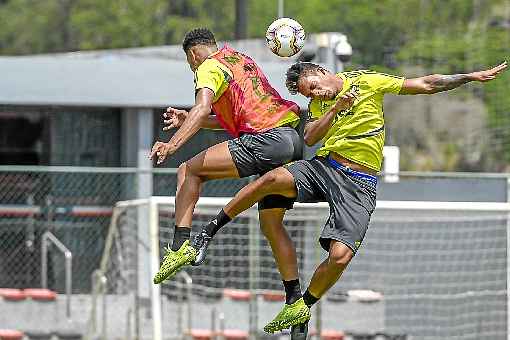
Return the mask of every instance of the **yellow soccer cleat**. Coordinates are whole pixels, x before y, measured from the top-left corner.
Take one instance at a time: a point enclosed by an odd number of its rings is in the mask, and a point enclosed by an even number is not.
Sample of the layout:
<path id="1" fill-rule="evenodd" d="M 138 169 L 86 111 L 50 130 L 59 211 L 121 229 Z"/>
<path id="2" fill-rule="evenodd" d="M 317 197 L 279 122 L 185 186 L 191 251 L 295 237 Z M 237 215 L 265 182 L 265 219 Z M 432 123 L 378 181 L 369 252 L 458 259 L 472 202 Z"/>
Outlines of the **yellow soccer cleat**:
<path id="1" fill-rule="evenodd" d="M 197 255 L 197 250 L 191 246 L 189 240 L 186 240 L 178 250 L 174 252 L 169 248 L 165 248 L 166 253 L 165 253 L 163 262 L 158 272 L 155 276 L 153 280 L 154 284 L 158 284 L 173 276 L 181 269 L 185 266 L 190 264 L 196 259 Z"/>
<path id="2" fill-rule="evenodd" d="M 291 305 L 285 304 L 283 308 L 274 319 L 270 322 L 264 327 L 264 331 L 268 333 L 274 333 L 291 327 L 299 324 L 306 323 L 311 317 L 310 309 L 304 302 L 303 298 L 301 298 L 295 302 Z"/>

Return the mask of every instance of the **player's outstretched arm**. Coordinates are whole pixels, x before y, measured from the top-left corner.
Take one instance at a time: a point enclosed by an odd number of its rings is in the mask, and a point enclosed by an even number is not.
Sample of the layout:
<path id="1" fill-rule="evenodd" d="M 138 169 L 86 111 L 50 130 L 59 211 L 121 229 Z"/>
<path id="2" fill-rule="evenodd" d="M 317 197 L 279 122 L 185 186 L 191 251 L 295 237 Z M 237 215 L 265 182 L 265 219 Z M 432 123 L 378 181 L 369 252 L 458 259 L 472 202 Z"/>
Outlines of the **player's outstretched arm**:
<path id="1" fill-rule="evenodd" d="M 487 70 L 473 72 L 465 74 L 443 75 L 437 74 L 416 78 L 406 79 L 399 94 L 432 94 L 450 90 L 472 81 L 485 82 L 495 79 L 497 76 L 507 68 L 507 63 L 506 61 L 496 66 Z"/>
<path id="2" fill-rule="evenodd" d="M 211 112 L 211 107 L 214 95 L 213 91 L 207 88 L 199 89 L 199 91 L 196 96 L 195 104 L 189 112 L 180 127 L 167 143 L 157 141 L 154 145 L 149 156 L 150 160 L 157 156 L 157 164 L 161 164 L 166 158 L 168 156 L 174 153 L 199 130 Z"/>
<path id="3" fill-rule="evenodd" d="M 172 107 L 168 107 L 166 111 L 163 114 L 164 122 L 165 126 L 163 127 L 163 131 L 167 131 L 174 128 L 179 128 L 184 122 L 188 114 L 188 111 L 184 110 L 177 109 Z M 210 115 L 206 118 L 202 122 L 201 128 L 210 129 L 223 129 L 215 115 Z"/>

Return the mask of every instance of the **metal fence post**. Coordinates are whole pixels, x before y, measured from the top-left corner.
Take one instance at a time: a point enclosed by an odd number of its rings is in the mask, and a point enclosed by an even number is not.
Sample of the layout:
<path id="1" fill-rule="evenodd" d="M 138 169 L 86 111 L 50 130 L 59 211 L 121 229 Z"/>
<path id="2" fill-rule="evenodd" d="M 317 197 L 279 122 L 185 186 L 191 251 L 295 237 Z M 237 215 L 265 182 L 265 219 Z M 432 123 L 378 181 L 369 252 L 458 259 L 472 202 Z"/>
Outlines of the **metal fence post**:
<path id="1" fill-rule="evenodd" d="M 48 261 L 47 256 L 48 247 L 45 236 L 43 235 L 41 242 L 41 287 L 45 289 L 47 289 L 47 274 L 48 268 L 47 270 L 48 265 Z"/>

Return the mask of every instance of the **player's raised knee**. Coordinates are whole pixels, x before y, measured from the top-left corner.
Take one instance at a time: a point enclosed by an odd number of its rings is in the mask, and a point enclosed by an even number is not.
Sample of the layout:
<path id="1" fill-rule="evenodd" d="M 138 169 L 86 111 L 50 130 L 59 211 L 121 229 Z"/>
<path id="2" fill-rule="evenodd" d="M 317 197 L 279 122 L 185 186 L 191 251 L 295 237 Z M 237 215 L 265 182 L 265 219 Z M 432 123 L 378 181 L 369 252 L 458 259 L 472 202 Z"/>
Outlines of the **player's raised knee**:
<path id="1" fill-rule="evenodd" d="M 260 178 L 256 181 L 257 185 L 256 190 L 261 194 L 268 195 L 273 194 L 277 194 L 282 195 L 288 197 L 296 197 L 296 190 L 293 177 L 285 168 L 277 168 L 267 173 Z"/>
<path id="2" fill-rule="evenodd" d="M 340 267 L 344 267 L 348 265 L 354 255 L 353 251 L 349 247 L 342 243 L 337 241 L 332 241 L 335 243 L 330 247 L 329 258 L 330 263 Z"/>
<path id="3" fill-rule="evenodd" d="M 339 267 L 344 267 L 348 265 L 353 256 L 353 254 L 351 250 L 350 252 L 342 255 L 336 255 L 330 256 L 330 259 L 332 263 Z"/>
<path id="4" fill-rule="evenodd" d="M 263 175 L 260 179 L 260 186 L 267 190 L 267 189 L 271 188 L 277 184 L 279 180 L 278 171 L 274 170 L 271 171 Z"/>

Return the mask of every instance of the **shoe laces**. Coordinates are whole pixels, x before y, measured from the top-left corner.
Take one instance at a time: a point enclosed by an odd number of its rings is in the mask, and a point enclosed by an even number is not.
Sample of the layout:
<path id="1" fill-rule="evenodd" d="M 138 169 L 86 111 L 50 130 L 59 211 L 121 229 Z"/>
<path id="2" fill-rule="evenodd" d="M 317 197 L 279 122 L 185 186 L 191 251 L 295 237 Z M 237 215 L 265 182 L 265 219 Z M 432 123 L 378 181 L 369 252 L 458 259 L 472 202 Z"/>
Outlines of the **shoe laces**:
<path id="1" fill-rule="evenodd" d="M 164 246 L 165 254 L 163 258 L 166 259 L 169 255 L 173 253 L 173 250 L 172 250 L 170 245 L 169 242 L 165 248 Z"/>
<path id="2" fill-rule="evenodd" d="M 193 240 L 193 247 L 197 249 L 201 247 L 203 244 L 205 239 L 203 233 L 196 234 Z"/>

